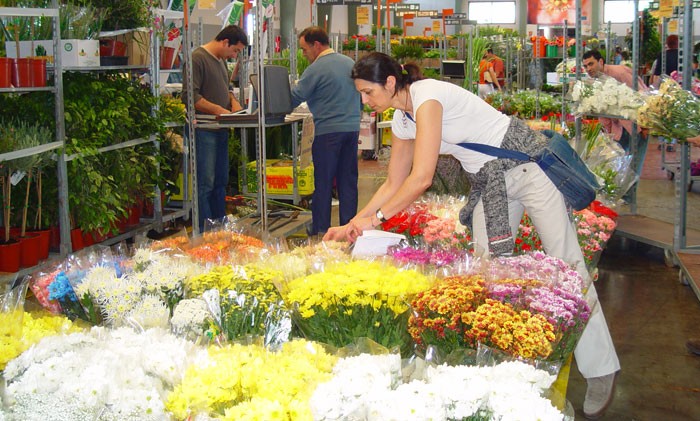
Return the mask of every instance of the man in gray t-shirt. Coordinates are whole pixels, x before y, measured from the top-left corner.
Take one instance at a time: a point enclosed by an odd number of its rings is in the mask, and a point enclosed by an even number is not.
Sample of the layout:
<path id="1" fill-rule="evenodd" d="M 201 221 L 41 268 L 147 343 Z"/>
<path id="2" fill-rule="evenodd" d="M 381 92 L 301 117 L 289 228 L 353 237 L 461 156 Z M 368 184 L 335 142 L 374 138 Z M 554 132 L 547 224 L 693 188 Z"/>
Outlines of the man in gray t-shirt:
<path id="1" fill-rule="evenodd" d="M 183 89 L 184 93 L 192 92 L 195 111 L 200 114 L 218 115 L 237 111 L 242 108 L 229 90 L 229 76 L 225 60 L 235 58 L 248 45 L 246 33 L 238 26 L 228 25 L 214 39 L 194 50 L 192 54 L 192 77 L 193 85 L 191 90 Z M 198 213 L 199 228 L 201 232 L 207 219 L 222 219 L 225 215 L 225 201 L 229 172 L 229 160 L 228 149 L 229 129 L 212 130 L 197 128 L 195 133 L 197 177 Z M 183 102 L 188 100 L 183 96 Z"/>

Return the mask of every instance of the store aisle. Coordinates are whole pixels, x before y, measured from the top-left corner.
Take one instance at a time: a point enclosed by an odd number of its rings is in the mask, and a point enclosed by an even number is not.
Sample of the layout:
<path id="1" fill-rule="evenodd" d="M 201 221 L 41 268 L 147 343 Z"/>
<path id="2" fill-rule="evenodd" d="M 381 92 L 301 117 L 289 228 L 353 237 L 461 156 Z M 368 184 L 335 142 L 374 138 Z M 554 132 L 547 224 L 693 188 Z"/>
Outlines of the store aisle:
<path id="1" fill-rule="evenodd" d="M 619 377 L 614 401 L 602 420 L 700 420 L 700 357 L 686 352 L 685 343 L 690 336 L 700 337 L 700 303 L 691 289 L 679 282 L 678 269 L 665 266 L 662 249 L 614 237 L 602 256 L 599 266 L 600 276 L 596 286 L 623 370 Z M 576 420 L 584 420 L 581 409 L 587 385 L 576 369 L 572 366 L 567 397 L 576 410 Z"/>

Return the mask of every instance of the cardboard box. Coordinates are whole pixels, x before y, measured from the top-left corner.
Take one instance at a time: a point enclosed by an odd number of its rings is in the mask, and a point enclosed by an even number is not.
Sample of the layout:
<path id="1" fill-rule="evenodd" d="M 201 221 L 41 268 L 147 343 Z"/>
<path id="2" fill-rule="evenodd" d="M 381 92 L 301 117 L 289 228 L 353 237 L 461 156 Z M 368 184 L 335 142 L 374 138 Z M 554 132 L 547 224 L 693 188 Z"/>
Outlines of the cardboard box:
<path id="1" fill-rule="evenodd" d="M 32 58 L 40 56 L 46 56 L 49 63 L 53 63 L 53 59 L 54 53 L 53 48 L 53 40 L 36 40 L 32 41 L 19 41 L 19 58 Z M 13 41 L 5 41 L 6 56 L 9 58 L 17 58 L 17 43 Z"/>
<path id="2" fill-rule="evenodd" d="M 373 150 L 376 146 L 376 112 L 367 113 L 363 111 L 360 123 L 360 127 L 358 145 L 358 149 L 363 150 Z"/>
<path id="3" fill-rule="evenodd" d="M 151 61 L 151 51 L 150 36 L 148 32 L 144 31 L 133 31 L 122 35 L 116 36 L 117 40 L 127 44 L 128 65 L 150 65 Z"/>
<path id="4" fill-rule="evenodd" d="M 176 181 L 176 185 L 179 189 L 179 193 L 173 193 L 170 197 L 171 200 L 185 200 L 183 195 L 184 191 L 183 180 L 184 182 L 184 177 L 182 172 L 180 172 Z M 188 174 L 188 187 L 189 193 L 188 198 L 193 198 L 192 187 L 192 179 L 191 174 Z"/>
<path id="5" fill-rule="evenodd" d="M 99 40 L 83 40 L 69 39 L 67 40 L 61 40 L 62 64 L 63 67 L 100 67 Z"/>
<path id="6" fill-rule="evenodd" d="M 293 179 L 292 162 L 288 160 L 275 160 L 271 159 L 266 161 L 266 169 L 267 191 L 270 194 L 280 194 L 289 195 L 293 194 Z M 314 165 L 310 165 L 303 169 L 297 169 L 298 185 L 298 191 L 300 195 L 311 195 L 315 189 L 314 180 Z M 257 193 L 257 163 L 254 161 L 248 163 L 246 167 L 248 193 Z"/>

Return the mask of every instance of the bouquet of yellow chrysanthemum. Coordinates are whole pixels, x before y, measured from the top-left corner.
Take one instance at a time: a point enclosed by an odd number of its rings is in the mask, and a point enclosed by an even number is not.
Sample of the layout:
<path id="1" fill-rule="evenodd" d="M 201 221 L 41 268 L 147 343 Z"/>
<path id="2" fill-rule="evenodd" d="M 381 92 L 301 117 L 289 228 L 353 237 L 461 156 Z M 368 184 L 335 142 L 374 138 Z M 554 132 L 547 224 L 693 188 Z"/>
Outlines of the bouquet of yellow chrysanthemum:
<path id="1" fill-rule="evenodd" d="M 688 138 L 700 135 L 700 101 L 690 92 L 682 88 L 677 82 L 670 78 L 666 78 L 662 83 L 657 95 L 651 95 L 647 97 L 644 104 L 639 108 L 637 121 L 640 126 L 650 129 L 650 133 L 676 139 L 683 142 Z"/>
<path id="2" fill-rule="evenodd" d="M 406 327 L 409 314 L 409 302 L 418 293 L 429 288 L 431 284 L 431 279 L 413 270 L 401 270 L 387 263 L 358 260 L 347 263 L 340 263 L 326 268 L 325 272 L 313 274 L 293 280 L 280 286 L 285 300 L 292 309 L 293 320 L 305 338 L 340 347 L 350 344 L 357 338 L 367 337 L 387 348 L 400 347 L 404 354 L 410 351 L 412 343 Z"/>
<path id="3" fill-rule="evenodd" d="M 182 381 L 167 398 L 166 407 L 178 419 L 187 419 L 201 415 L 224 420 L 255 419 L 275 420 L 288 419 L 312 419 L 309 401 L 318 383 L 328 381 L 332 376 L 331 372 L 337 358 L 330 355 L 318 344 L 298 340 L 284 344 L 280 352 L 272 352 L 260 346 L 254 345 L 243 346 L 238 344 L 221 347 L 209 347 L 207 358 L 189 367 Z"/>
<path id="4" fill-rule="evenodd" d="M 233 340 L 248 336 L 259 336 L 264 338 L 266 345 L 277 345 L 288 340 L 291 329 L 289 313 L 273 281 L 281 279 L 282 274 L 272 270 L 264 270 L 251 264 L 243 266 L 217 266 L 208 273 L 186 280 L 186 288 L 190 297 L 203 297 L 213 314 L 213 324 L 209 330 L 217 335 L 221 334 L 225 340 Z"/>

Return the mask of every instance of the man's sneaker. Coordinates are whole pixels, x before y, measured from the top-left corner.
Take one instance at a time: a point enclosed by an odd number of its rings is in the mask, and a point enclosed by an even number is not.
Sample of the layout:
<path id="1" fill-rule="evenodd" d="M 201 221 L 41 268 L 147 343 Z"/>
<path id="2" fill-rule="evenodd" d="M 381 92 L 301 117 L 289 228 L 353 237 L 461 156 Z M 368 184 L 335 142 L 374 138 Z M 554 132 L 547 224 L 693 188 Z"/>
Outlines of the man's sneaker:
<path id="1" fill-rule="evenodd" d="M 603 416 L 608 407 L 611 403 L 614 395 L 617 372 L 608 375 L 587 379 L 587 390 L 583 406 L 584 416 L 588 419 L 597 419 Z"/>
<path id="2" fill-rule="evenodd" d="M 689 352 L 693 354 L 698 355 L 700 356 L 700 339 L 691 339 L 686 342 L 686 346 Z"/>

